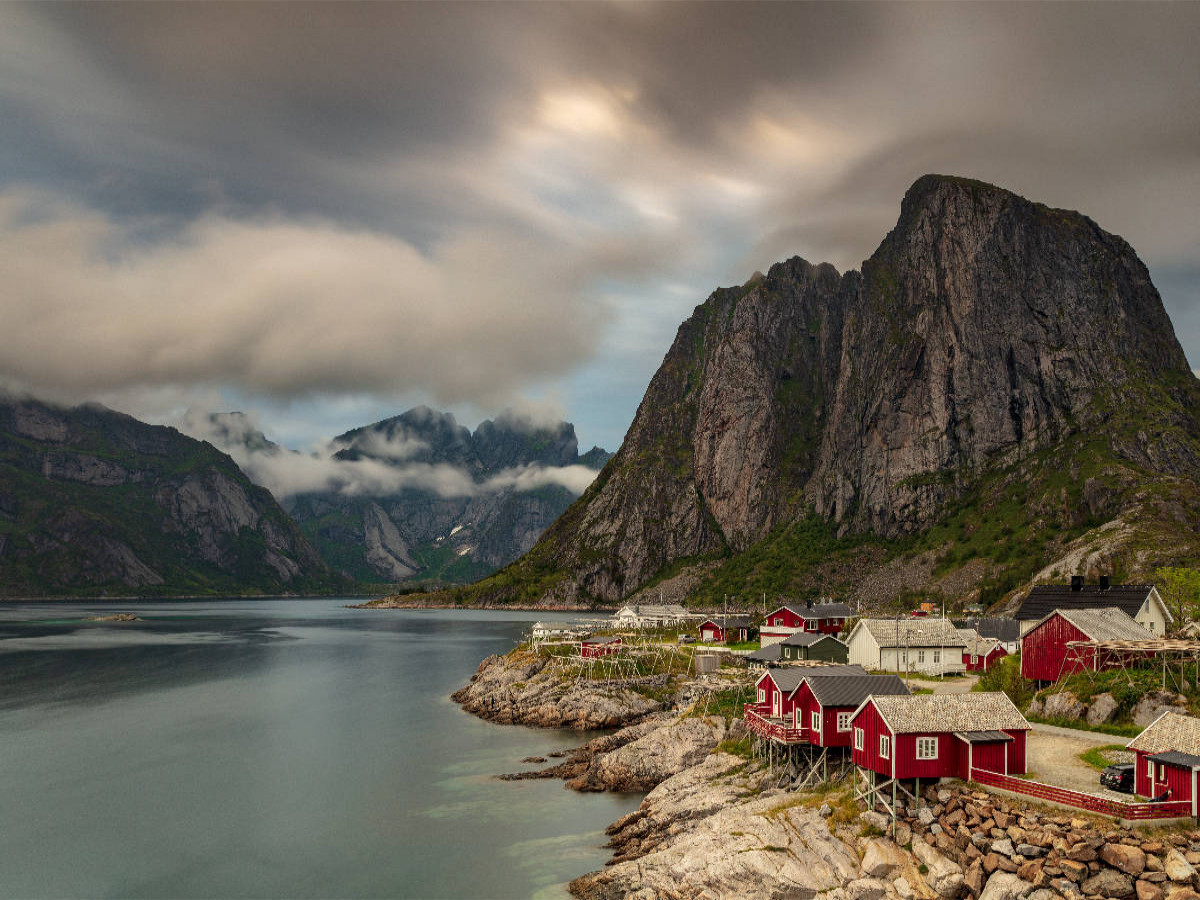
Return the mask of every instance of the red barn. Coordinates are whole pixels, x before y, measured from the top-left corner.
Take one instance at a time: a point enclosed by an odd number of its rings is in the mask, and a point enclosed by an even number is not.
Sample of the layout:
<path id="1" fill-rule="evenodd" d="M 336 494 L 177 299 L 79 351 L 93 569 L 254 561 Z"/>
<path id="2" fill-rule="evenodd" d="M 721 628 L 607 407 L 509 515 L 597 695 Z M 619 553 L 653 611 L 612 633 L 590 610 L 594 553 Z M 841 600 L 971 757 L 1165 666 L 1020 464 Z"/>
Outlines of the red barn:
<path id="1" fill-rule="evenodd" d="M 804 605 L 785 605 L 774 610 L 766 616 L 760 631 L 762 643 L 766 645 L 778 642 L 800 631 L 815 632 L 836 635 L 841 632 L 846 620 L 853 613 L 846 604 L 827 601 L 816 603 L 809 601 Z"/>
<path id="2" fill-rule="evenodd" d="M 849 747 L 851 743 L 851 717 L 860 704 L 871 695 L 909 695 L 909 689 L 897 675 L 865 675 L 843 674 L 836 677 L 806 677 L 796 689 L 793 704 L 796 726 L 804 729 L 806 740 L 817 747 Z"/>
<path id="3" fill-rule="evenodd" d="M 872 696 L 865 700 L 851 717 L 854 765 L 888 777 L 901 779 L 955 777 L 968 779 L 972 768 L 1019 775 L 1025 772 L 1025 745 L 1029 725 L 1006 694 L 996 692 L 907 696 Z"/>
<path id="4" fill-rule="evenodd" d="M 1021 673 L 1023 678 L 1051 684 L 1066 676 L 1085 669 L 1097 670 L 1109 666 L 1099 661 L 1094 650 L 1089 648 L 1077 648 L 1068 654 L 1067 643 L 1079 641 L 1155 640 L 1156 636 L 1118 608 L 1099 609 L 1057 609 L 1047 615 L 1030 629 L 1021 639 Z"/>
<path id="5" fill-rule="evenodd" d="M 1126 746 L 1136 754 L 1135 775 L 1135 792 L 1143 797 L 1158 798 L 1169 792 L 1167 799 L 1174 801 L 1191 801 L 1193 817 L 1200 813 L 1200 719 L 1165 710 L 1161 715 Z"/>
<path id="6" fill-rule="evenodd" d="M 747 641 L 752 627 L 751 620 L 746 616 L 719 615 L 705 620 L 700 624 L 700 634 L 701 640 L 707 642 L 734 643 Z"/>
<path id="7" fill-rule="evenodd" d="M 581 658 L 597 658 L 619 653 L 623 641 L 618 637 L 596 637 L 585 639 L 581 642 Z"/>
<path id="8" fill-rule="evenodd" d="M 959 627 L 958 632 L 966 644 L 963 652 L 962 661 L 967 671 L 988 671 L 997 660 L 1009 654 L 996 638 L 984 638 L 973 629 Z"/>

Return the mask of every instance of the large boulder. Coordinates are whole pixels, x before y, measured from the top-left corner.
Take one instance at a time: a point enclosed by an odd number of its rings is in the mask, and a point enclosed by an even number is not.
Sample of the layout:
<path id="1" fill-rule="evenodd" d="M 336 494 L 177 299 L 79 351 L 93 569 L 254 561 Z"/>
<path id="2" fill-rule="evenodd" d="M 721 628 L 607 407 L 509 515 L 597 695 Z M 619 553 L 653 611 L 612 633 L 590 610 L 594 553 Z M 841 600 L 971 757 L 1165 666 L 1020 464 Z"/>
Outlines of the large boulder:
<path id="1" fill-rule="evenodd" d="M 979 900 L 1019 900 L 1028 896 L 1034 889 L 1034 885 L 1022 879 L 1015 874 L 1003 872 L 995 872 L 987 881 Z"/>
<path id="2" fill-rule="evenodd" d="M 1115 900 L 1132 896 L 1135 891 L 1132 881 L 1129 876 L 1115 870 L 1103 867 L 1097 874 L 1082 883 L 1081 888 L 1084 894 L 1098 896 Z"/>
<path id="3" fill-rule="evenodd" d="M 1070 691 L 1063 690 L 1052 694 L 1045 698 L 1042 713 L 1046 718 L 1057 719 L 1063 719 L 1075 721 L 1083 718 L 1086 710 L 1086 705 Z"/>
<path id="4" fill-rule="evenodd" d="M 894 842 L 886 838 L 871 838 L 865 842 L 861 868 L 866 875 L 875 878 L 891 878 L 905 869 L 908 864 L 908 857 L 904 850 Z"/>
<path id="5" fill-rule="evenodd" d="M 1164 711 L 1171 711 L 1186 715 L 1189 713 L 1185 696 L 1173 692 L 1156 690 L 1148 692 L 1141 698 L 1132 711 L 1132 717 L 1134 724 L 1144 727 L 1150 724 Z"/>
<path id="6" fill-rule="evenodd" d="M 585 773 L 569 782 L 570 787 L 585 790 L 649 791 L 667 779 L 701 762 L 712 753 L 719 742 L 732 734 L 739 735 L 743 727 L 741 720 L 734 720 L 730 726 L 722 717 L 683 716 L 675 718 L 622 747 L 594 758 Z"/>
<path id="7" fill-rule="evenodd" d="M 1118 708 L 1118 703 L 1111 693 L 1102 693 L 1095 697 L 1088 709 L 1086 717 L 1088 723 L 1094 726 L 1109 722 L 1115 714 Z"/>
<path id="8" fill-rule="evenodd" d="M 913 845 L 912 851 L 917 860 L 926 867 L 925 879 L 929 886 L 940 896 L 946 898 L 956 898 L 962 893 L 964 882 L 964 874 L 962 868 L 955 862 L 943 855 L 923 841 L 916 841 Z"/>
<path id="9" fill-rule="evenodd" d="M 1116 843 L 1107 843 L 1100 849 L 1099 856 L 1104 862 L 1125 873 L 1134 876 L 1141 874 L 1146 869 L 1146 853 L 1138 847 Z"/>

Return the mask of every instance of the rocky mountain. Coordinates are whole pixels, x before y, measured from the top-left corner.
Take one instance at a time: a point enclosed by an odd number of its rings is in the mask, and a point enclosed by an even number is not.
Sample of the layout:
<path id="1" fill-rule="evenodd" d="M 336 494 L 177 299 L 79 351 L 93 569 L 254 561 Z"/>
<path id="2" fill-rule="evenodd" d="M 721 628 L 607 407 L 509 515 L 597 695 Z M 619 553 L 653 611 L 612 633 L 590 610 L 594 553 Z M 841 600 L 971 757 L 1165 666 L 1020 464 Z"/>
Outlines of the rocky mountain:
<path id="1" fill-rule="evenodd" d="M 1077 212 L 1052 209 L 980 181 L 933 175 L 920 178 L 905 195 L 897 224 L 858 273 L 793 258 L 738 287 L 718 289 L 684 322 L 651 383 L 622 447 L 600 477 L 521 561 L 465 593 L 461 601 L 611 603 L 683 570 L 692 573 L 685 594 L 719 598 L 720 592 L 801 594 L 836 588 L 871 600 L 917 590 L 990 600 L 1034 576 L 1101 568 L 1121 576 L 1197 555 L 1200 392 L 1146 268 L 1129 245 Z"/>
<path id="2" fill-rule="evenodd" d="M 282 499 L 286 507 L 330 565 L 350 576 L 366 582 L 397 582 L 412 578 L 463 583 L 483 576 L 519 557 L 570 504 L 611 455 L 597 447 L 580 457 L 573 425 L 563 422 L 545 426 L 511 412 L 481 423 L 474 432 L 458 424 L 453 415 L 419 407 L 401 415 L 344 433 L 333 440 L 332 460 L 345 465 L 328 489 L 300 492 Z M 365 484 L 355 478 L 370 472 Z"/>
<path id="3" fill-rule="evenodd" d="M 171 428 L 152 426 L 99 406 L 60 409 L 33 400 L 0 398 L 0 596 L 240 594 L 328 592 L 346 588 L 346 581 L 332 572 L 267 491 L 252 484 L 228 456 Z"/>

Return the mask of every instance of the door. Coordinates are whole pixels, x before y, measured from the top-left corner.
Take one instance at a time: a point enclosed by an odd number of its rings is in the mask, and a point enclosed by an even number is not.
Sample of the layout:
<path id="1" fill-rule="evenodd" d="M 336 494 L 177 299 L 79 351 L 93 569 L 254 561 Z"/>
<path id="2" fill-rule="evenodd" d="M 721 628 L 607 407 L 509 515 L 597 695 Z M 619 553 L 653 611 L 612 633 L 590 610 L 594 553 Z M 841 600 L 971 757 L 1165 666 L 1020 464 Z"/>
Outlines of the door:
<path id="1" fill-rule="evenodd" d="M 781 716 L 781 693 L 777 690 L 772 693 L 772 716 L 777 718 Z"/>

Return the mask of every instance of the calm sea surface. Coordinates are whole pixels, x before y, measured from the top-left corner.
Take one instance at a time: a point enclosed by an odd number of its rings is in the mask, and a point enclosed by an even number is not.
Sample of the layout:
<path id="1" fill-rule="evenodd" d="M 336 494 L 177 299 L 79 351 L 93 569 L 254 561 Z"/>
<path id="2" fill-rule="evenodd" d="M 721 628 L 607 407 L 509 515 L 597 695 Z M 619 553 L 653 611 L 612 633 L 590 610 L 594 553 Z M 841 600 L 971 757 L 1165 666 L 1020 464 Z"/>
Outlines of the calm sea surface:
<path id="1" fill-rule="evenodd" d="M 52 603 L 0 605 L 0 897 L 313 897 L 518 898 L 566 896 L 565 881 L 604 864 L 604 826 L 637 806 L 639 795 L 576 794 L 556 780 L 501 782 L 492 775 L 525 769 L 519 759 L 579 745 L 587 736 L 490 724 L 463 713 L 447 696 L 467 681 L 484 655 L 509 650 L 535 614 L 481 611 L 349 610 L 345 600 L 228 601 L 119 604 Z M 85 622 L 86 616 L 131 612 L 144 620 L 130 623 Z"/>

